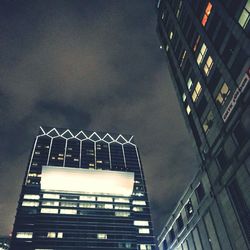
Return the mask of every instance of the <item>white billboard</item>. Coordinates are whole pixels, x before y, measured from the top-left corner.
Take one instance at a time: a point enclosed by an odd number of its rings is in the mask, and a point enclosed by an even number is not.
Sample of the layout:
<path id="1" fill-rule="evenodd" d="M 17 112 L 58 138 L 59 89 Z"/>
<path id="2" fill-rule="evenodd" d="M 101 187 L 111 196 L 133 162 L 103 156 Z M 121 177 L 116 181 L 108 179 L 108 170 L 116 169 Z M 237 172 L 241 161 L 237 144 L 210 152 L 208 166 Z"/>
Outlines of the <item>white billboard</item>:
<path id="1" fill-rule="evenodd" d="M 43 166 L 42 170 L 41 183 L 41 189 L 48 191 L 68 192 L 77 193 L 102 194 L 116 196 L 131 196 L 133 191 L 134 181 L 134 173 L 132 172 L 111 171 L 107 170 L 98 170 L 74 168 L 63 167 L 47 166 Z"/>

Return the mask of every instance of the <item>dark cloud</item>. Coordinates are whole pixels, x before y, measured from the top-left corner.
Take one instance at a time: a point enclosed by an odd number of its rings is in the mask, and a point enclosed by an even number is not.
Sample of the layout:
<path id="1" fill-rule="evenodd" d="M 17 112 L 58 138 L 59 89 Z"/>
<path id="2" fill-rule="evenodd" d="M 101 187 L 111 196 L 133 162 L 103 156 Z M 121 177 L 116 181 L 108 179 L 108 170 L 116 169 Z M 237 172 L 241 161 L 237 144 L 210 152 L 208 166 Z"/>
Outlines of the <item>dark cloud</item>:
<path id="1" fill-rule="evenodd" d="M 158 39 L 155 30 L 155 20 L 154 5 L 149 1 L 140 0 L 131 2 L 127 0 L 101 1 L 3 1 L 0 16 L 1 39 L 0 44 L 3 52 L 0 58 L 1 83 L 0 88 L 0 113 L 1 117 L 0 130 L 1 141 L 0 172 L 1 176 L 0 215 L 0 235 L 11 232 L 18 198 L 30 150 L 39 125 L 77 128 L 134 134 L 140 151 L 148 188 L 156 231 L 158 233 L 164 221 L 168 217 L 177 201 L 195 172 L 196 164 L 191 141 L 184 125 L 184 121 L 180 112 L 162 52 L 159 48 Z"/>

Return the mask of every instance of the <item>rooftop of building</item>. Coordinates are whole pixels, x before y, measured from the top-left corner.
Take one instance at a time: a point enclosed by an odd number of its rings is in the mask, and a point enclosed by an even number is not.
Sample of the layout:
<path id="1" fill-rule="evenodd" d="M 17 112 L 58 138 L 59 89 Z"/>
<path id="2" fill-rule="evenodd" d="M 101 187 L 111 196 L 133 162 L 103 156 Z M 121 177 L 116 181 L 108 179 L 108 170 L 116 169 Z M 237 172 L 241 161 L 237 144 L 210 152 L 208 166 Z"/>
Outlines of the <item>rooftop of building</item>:
<path id="1" fill-rule="evenodd" d="M 95 131 L 91 131 L 83 129 L 67 128 L 59 128 L 43 126 L 40 126 L 38 135 L 47 135 L 52 138 L 60 136 L 60 137 L 64 137 L 65 139 L 69 139 L 74 138 L 80 140 L 84 140 L 89 139 L 93 141 L 97 141 L 101 140 L 107 142 L 107 143 L 112 142 L 117 142 L 122 144 L 127 143 L 134 143 L 134 136 L 132 135 L 115 133 L 105 132 Z"/>

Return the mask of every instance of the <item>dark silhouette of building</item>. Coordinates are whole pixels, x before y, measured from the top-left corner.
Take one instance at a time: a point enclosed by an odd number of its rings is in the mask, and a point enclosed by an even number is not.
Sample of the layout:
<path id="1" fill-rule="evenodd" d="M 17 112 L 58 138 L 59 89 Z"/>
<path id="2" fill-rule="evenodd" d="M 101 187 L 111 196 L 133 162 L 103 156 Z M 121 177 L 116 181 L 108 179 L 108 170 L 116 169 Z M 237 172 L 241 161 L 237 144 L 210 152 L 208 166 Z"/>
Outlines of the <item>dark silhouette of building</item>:
<path id="1" fill-rule="evenodd" d="M 42 250 L 104 249 L 109 250 L 113 249 L 150 250 L 156 249 L 154 238 L 148 199 L 143 172 L 138 150 L 131 135 L 126 135 L 84 131 L 80 130 L 40 127 L 39 133 L 35 140 L 24 181 L 17 210 L 12 237 L 11 250 L 31 249 Z"/>
<path id="2" fill-rule="evenodd" d="M 157 30 L 161 43 L 161 49 L 166 55 L 168 65 L 183 115 L 189 130 L 193 137 L 200 165 L 199 171 L 183 195 L 158 238 L 160 249 L 237 249 L 241 250 L 250 249 L 250 145 L 249 137 L 250 133 L 250 94 L 249 90 L 250 68 L 249 50 L 250 18 L 250 0 L 159 0 L 157 4 L 158 23 Z"/>

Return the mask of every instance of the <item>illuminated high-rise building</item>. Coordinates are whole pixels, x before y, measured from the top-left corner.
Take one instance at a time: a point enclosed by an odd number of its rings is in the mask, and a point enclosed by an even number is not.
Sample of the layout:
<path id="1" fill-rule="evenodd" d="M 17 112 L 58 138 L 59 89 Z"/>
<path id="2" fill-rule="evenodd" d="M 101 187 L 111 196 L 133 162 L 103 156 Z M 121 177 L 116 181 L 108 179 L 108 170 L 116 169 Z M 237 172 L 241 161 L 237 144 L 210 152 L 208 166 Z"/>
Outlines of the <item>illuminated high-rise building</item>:
<path id="1" fill-rule="evenodd" d="M 142 167 L 137 147 L 134 142 L 133 136 L 109 133 L 91 132 L 79 130 L 41 127 L 35 140 L 22 188 L 12 235 L 11 250 L 50 250 L 97 249 L 110 250 L 114 249 L 149 250 L 156 249 L 154 239 L 149 204 Z"/>
<path id="2" fill-rule="evenodd" d="M 180 249 L 184 250 L 197 249 L 211 250 L 216 249 L 232 249 L 245 250 L 250 249 L 250 121 L 250 93 L 249 89 L 250 71 L 250 38 L 250 0 L 159 0 L 156 4 L 158 18 L 157 31 L 160 39 L 162 52 L 166 55 L 168 66 L 184 118 L 194 143 L 199 161 L 200 167 L 197 174 L 182 196 L 158 238 L 160 249 Z"/>

